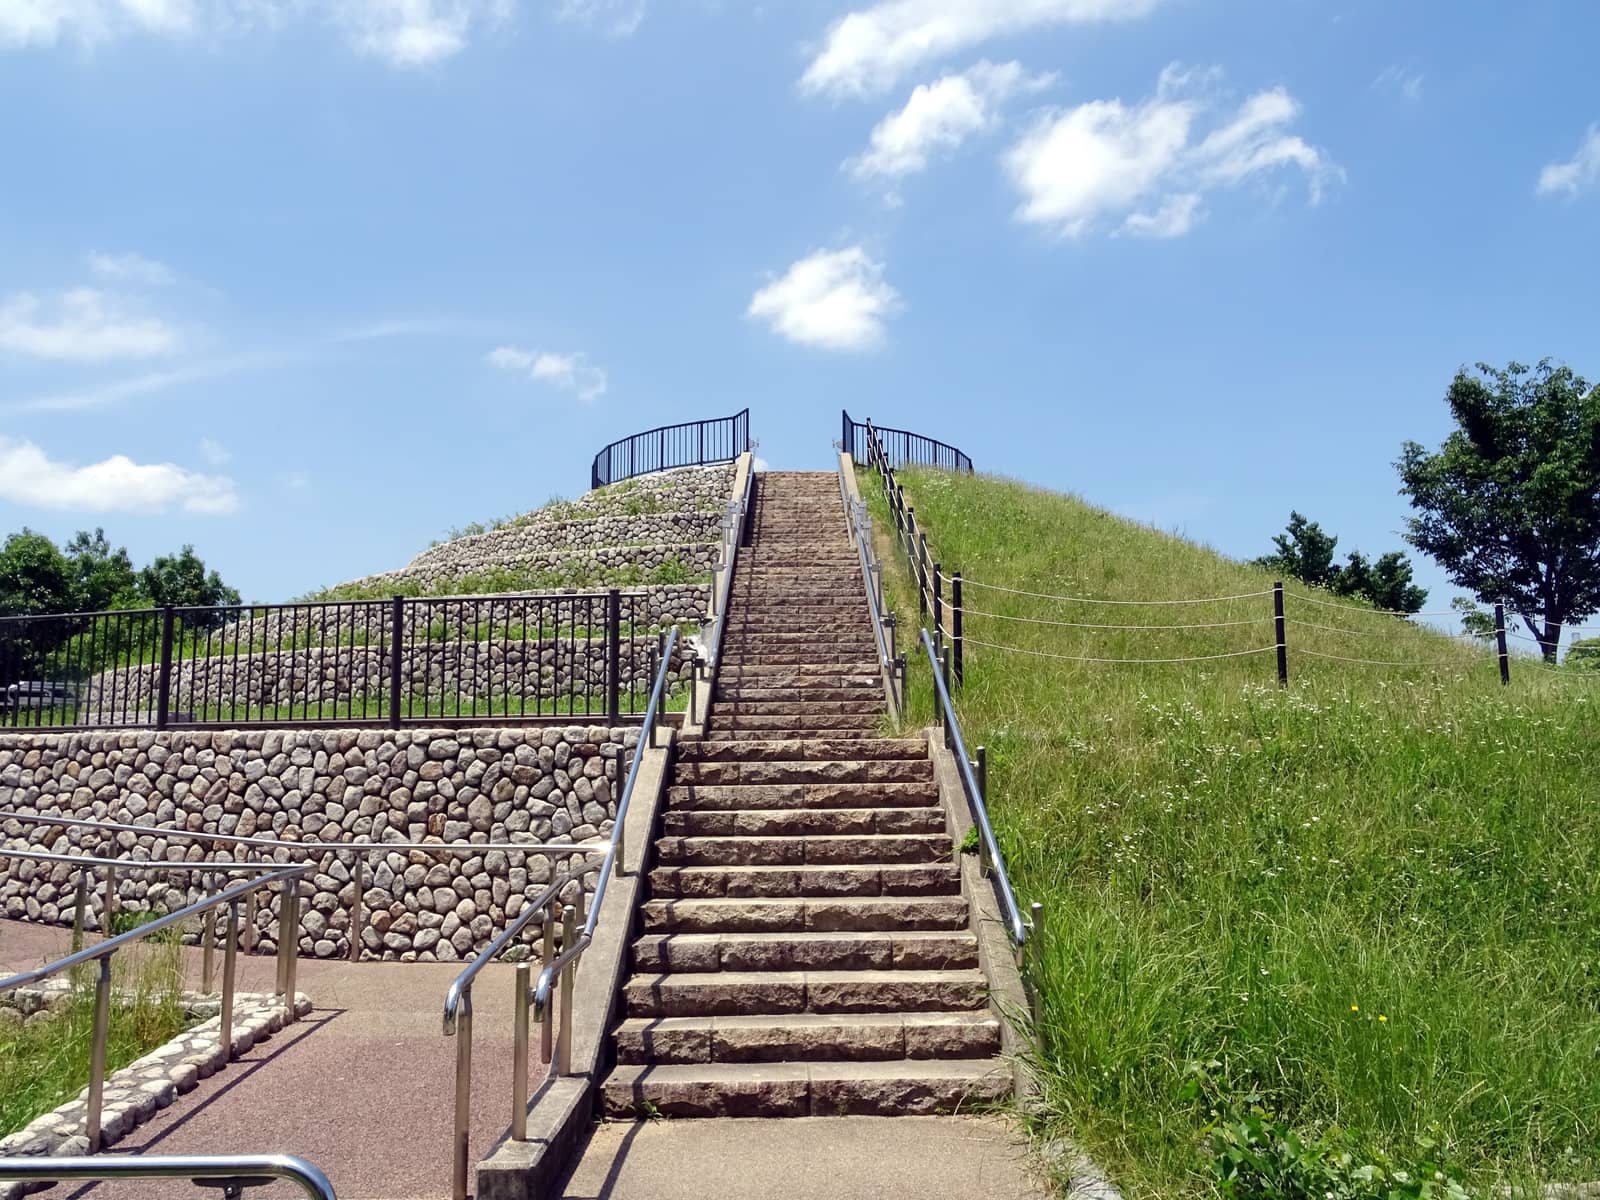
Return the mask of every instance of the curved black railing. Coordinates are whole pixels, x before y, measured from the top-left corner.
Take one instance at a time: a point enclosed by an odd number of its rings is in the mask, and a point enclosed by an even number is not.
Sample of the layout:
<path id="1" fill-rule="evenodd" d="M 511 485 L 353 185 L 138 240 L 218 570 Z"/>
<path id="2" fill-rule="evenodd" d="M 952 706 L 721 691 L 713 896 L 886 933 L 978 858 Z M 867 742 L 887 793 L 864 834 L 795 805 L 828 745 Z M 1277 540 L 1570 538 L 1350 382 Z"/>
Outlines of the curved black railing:
<path id="1" fill-rule="evenodd" d="M 975 468 L 969 456 L 958 448 L 932 438 L 906 430 L 893 429 L 853 420 L 848 412 L 843 411 L 841 449 L 861 465 L 871 465 L 867 456 L 869 444 L 866 434 L 869 426 L 875 430 L 890 465 L 896 469 L 907 466 L 931 467 L 961 472 L 972 473 Z"/>
<path id="2" fill-rule="evenodd" d="M 609 444 L 596 455 L 592 465 L 591 487 L 596 488 L 638 475 L 682 467 L 731 461 L 750 449 L 749 412 L 747 408 L 732 416 L 670 425 L 638 433 Z"/>

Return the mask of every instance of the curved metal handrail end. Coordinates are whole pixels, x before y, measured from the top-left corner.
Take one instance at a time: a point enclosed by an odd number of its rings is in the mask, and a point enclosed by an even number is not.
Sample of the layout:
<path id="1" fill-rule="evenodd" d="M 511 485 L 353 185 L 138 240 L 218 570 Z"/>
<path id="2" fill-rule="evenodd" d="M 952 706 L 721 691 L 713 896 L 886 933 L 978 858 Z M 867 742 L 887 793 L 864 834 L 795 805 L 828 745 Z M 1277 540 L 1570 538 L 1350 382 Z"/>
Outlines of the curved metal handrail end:
<path id="1" fill-rule="evenodd" d="M 311 1200 L 337 1200 L 334 1188 L 325 1173 L 317 1166 L 299 1157 L 283 1154 L 182 1156 L 104 1155 L 57 1157 L 0 1158 L 0 1182 L 94 1180 L 120 1178 L 160 1178 L 217 1179 L 253 1175 L 266 1175 L 295 1182 Z"/>

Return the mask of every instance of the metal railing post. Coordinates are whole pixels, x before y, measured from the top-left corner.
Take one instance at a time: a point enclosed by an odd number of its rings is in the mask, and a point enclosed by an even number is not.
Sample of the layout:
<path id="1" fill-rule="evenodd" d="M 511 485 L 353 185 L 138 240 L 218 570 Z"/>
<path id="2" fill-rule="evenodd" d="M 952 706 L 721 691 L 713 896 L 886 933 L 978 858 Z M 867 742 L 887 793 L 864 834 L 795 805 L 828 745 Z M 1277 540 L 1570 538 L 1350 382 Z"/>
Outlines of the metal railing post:
<path id="1" fill-rule="evenodd" d="M 90 868 L 86 867 L 79 870 L 77 882 L 71 943 L 71 949 L 74 954 L 83 948 L 88 905 Z"/>
<path id="2" fill-rule="evenodd" d="M 943 579 L 942 564 L 936 562 L 933 567 L 933 617 L 936 646 L 942 650 L 946 641 L 943 617 Z"/>
<path id="3" fill-rule="evenodd" d="M 90 1153 L 96 1153 L 101 1149 L 102 1139 L 101 1121 L 106 1067 L 107 1043 L 111 997 L 111 953 L 97 960 L 99 966 L 94 1001 L 92 1035 L 86 1105 L 86 1130 Z"/>
<path id="4" fill-rule="evenodd" d="M 202 993 L 209 996 L 213 991 L 215 968 L 216 908 L 207 908 L 202 921 L 201 935 L 202 945 Z M 206 888 L 206 896 L 215 895 L 214 884 L 208 884 Z"/>
<path id="5" fill-rule="evenodd" d="M 471 1069 L 472 1057 L 472 1027 L 473 1021 L 470 990 L 463 997 L 463 1007 L 456 1026 L 456 1064 L 454 1088 L 452 1190 L 453 1200 L 468 1200 L 468 1162 L 470 1130 Z"/>
<path id="6" fill-rule="evenodd" d="M 239 911 L 238 900 L 230 901 L 226 927 L 219 1032 L 226 1062 L 231 1062 L 233 1057 L 233 1016 L 236 976 Z"/>
<path id="7" fill-rule="evenodd" d="M 242 941 L 242 949 L 247 955 L 253 953 L 256 941 L 257 899 L 258 891 L 252 890 L 246 898 L 245 919 Z M 246 847 L 241 847 L 244 855 L 242 861 L 249 861 L 251 851 Z"/>
<path id="8" fill-rule="evenodd" d="M 612 588 L 607 593 L 607 633 L 606 637 L 607 657 L 606 679 L 607 695 L 607 713 L 611 723 L 615 725 L 620 715 L 620 589 Z"/>
<path id="9" fill-rule="evenodd" d="M 389 684 L 389 724 L 392 729 L 400 729 L 401 719 L 402 660 L 404 633 L 404 596 L 395 593 L 391 601 L 390 679 Z"/>
<path id="10" fill-rule="evenodd" d="M 543 919 L 541 969 L 541 975 L 549 968 L 555 957 L 554 945 L 556 918 L 559 902 L 552 898 Z M 541 1014 L 541 1063 L 548 1064 L 553 1060 L 553 1022 L 554 1016 L 551 1006 L 546 1003 Z"/>
<path id="11" fill-rule="evenodd" d="M 174 618 L 173 605 L 163 605 L 159 673 L 157 685 L 155 728 L 164 731 L 168 725 L 170 714 L 170 695 L 173 648 Z"/>
<path id="12" fill-rule="evenodd" d="M 527 1141 L 530 1034 L 530 1010 L 531 964 L 523 962 L 516 965 L 514 984 L 514 1049 L 511 1136 L 516 1141 Z"/>
<path id="13" fill-rule="evenodd" d="M 118 904 L 116 868 L 107 866 L 106 871 L 106 878 L 104 892 L 101 931 L 103 937 L 113 937 Z"/>
<path id="14" fill-rule="evenodd" d="M 362 933 L 364 922 L 365 859 L 361 851 L 355 854 L 352 872 L 352 879 L 354 890 L 350 922 L 350 951 L 349 958 L 352 963 L 359 962 L 362 946 Z"/>
<path id="15" fill-rule="evenodd" d="M 563 1077 L 571 1074 L 573 996 L 575 981 L 575 963 L 569 960 L 561 972 L 559 1005 L 560 1009 L 557 1043 L 556 1074 Z M 565 911 L 563 921 L 563 953 L 576 944 L 576 912 L 570 905 Z"/>

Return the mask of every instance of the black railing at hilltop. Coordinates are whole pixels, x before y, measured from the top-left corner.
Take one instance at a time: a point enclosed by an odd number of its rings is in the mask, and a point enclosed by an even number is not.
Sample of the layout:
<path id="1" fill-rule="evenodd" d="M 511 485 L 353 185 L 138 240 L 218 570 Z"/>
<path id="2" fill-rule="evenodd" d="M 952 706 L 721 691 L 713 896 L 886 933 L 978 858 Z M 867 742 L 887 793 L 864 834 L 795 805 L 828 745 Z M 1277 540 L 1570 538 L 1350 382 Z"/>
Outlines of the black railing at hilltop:
<path id="1" fill-rule="evenodd" d="M 608 445 L 596 455 L 592 465 L 591 486 L 596 488 L 636 476 L 675 468 L 732 461 L 750 448 L 749 412 L 747 408 L 732 416 L 670 425 L 634 434 Z"/>
<path id="2" fill-rule="evenodd" d="M 845 410 L 842 415 L 842 448 L 858 465 L 871 466 L 868 433 L 869 426 L 875 431 L 888 464 L 895 469 L 903 467 L 930 467 L 972 474 L 974 468 L 971 458 L 961 450 L 942 441 L 909 431 L 876 426 L 871 421 L 857 422 Z"/>

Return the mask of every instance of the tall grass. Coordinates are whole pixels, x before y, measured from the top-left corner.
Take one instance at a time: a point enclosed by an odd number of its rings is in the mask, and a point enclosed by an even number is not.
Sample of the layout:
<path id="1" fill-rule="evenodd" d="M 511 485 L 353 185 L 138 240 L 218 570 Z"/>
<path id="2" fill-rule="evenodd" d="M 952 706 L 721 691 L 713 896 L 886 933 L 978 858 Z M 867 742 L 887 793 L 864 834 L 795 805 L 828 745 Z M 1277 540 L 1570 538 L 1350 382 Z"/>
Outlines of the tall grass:
<path id="1" fill-rule="evenodd" d="M 35 1118 L 74 1097 L 88 1082 L 94 1003 L 94 973 L 92 969 L 75 979 L 68 1001 L 49 1015 L 20 1027 L 0 1027 L 0 1137 L 21 1129 Z M 182 988 L 180 948 L 176 938 L 162 934 L 121 951 L 113 958 L 114 1000 L 108 1025 L 107 1072 L 118 1070 L 171 1039 L 192 1022 L 180 1003 Z"/>
<path id="2" fill-rule="evenodd" d="M 1600 821 L 1600 687 L 1518 660 L 1506 689 L 1488 651 L 1378 613 L 1289 600 L 1290 688 L 1278 688 L 1273 653 L 1158 666 L 1072 662 L 971 645 L 957 704 L 969 744 L 988 746 L 991 808 L 1020 899 L 1045 905 L 1030 969 L 1039 986 L 1040 1127 L 1078 1138 L 1132 1197 L 1212 1194 L 1218 1186 L 1201 1148 L 1213 1113 L 1184 1084 L 1198 1064 L 1226 1095 L 1251 1096 L 1308 1137 L 1348 1138 L 1357 1155 L 1454 1161 L 1475 1191 L 1600 1176 Z M 1172 599 L 1263 592 L 1272 581 L 1259 571 L 1065 497 L 999 479 L 907 471 L 901 477 L 940 558 L 972 580 L 1088 598 Z M 1094 630 L 967 617 L 972 639 L 1051 654 L 1112 658 L 1202 656 L 1271 646 L 1270 597 L 1147 609 L 1057 602 L 967 587 L 964 603 L 987 613 L 1090 624 L 1252 624 L 1181 630 Z M 896 551 L 882 540 L 891 591 L 907 628 L 916 629 L 916 591 Z M 926 662 L 911 671 L 910 719 L 932 717 Z M 860 474 L 880 532 L 889 526 L 874 474 Z M 1430 664 L 1380 668 L 1306 653 Z"/>

